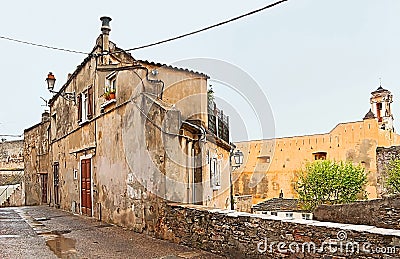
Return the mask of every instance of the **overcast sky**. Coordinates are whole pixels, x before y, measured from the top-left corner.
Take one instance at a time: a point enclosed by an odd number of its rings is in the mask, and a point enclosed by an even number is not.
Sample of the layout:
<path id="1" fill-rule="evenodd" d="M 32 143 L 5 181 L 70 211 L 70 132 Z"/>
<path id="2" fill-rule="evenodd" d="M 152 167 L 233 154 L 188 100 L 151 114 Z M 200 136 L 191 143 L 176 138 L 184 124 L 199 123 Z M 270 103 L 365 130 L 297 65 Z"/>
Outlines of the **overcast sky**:
<path id="1" fill-rule="evenodd" d="M 361 120 L 369 108 L 370 92 L 378 88 L 380 76 L 383 87 L 392 91 L 394 98 L 393 108 L 396 128 L 400 130 L 400 0 L 338 0 L 334 1 L 316 0 L 290 0 L 285 3 L 250 17 L 184 39 L 132 53 L 135 58 L 165 63 L 172 63 L 179 60 L 202 57 L 222 60 L 240 68 L 252 77 L 265 93 L 273 112 L 277 137 L 329 132 L 337 123 Z M 23 1 L 13 0 L 2 4 L 1 13 L 2 17 L 0 35 L 48 45 L 90 52 L 93 47 L 96 38 L 100 33 L 100 17 L 107 14 L 112 18 L 110 39 L 122 48 L 131 48 L 188 32 L 264 6 L 274 1 L 221 1 L 210 0 L 198 1 L 73 1 Z M 0 134 L 22 134 L 23 130 L 39 122 L 44 103 L 39 97 L 49 98 L 44 79 L 50 70 L 57 76 L 57 90 L 66 80 L 67 74 L 73 71 L 86 55 L 49 50 L 0 40 L 2 55 L 1 69 L 2 77 L 2 95 L 0 119 Z M 231 119 L 233 140 L 255 139 L 260 137 L 256 129 L 250 127 L 248 135 L 236 134 L 234 124 Z M 220 91 L 215 87 L 216 96 Z M 224 96 L 224 100 L 229 100 L 229 96 Z"/>

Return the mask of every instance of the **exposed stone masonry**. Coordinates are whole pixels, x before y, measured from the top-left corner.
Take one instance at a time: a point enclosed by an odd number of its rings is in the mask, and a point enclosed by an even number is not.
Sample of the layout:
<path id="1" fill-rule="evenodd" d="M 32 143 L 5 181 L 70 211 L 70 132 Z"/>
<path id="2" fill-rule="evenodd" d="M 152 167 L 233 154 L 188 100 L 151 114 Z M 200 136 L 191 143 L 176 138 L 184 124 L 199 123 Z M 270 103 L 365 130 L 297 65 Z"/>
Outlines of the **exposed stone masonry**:
<path id="1" fill-rule="evenodd" d="M 387 191 L 384 186 L 385 178 L 386 172 L 385 174 L 386 168 L 387 166 L 390 161 L 394 159 L 400 159 L 400 146 L 394 146 L 387 148 L 383 147 L 379 147 L 376 149 L 377 157 L 377 175 L 378 185 L 382 193 L 387 193 Z"/>
<path id="2" fill-rule="evenodd" d="M 400 195 L 386 198 L 378 199 L 366 201 L 362 201 L 348 204 L 338 205 L 320 205 L 314 212 L 314 219 L 321 221 L 327 221 L 352 224 L 358 224 L 369 225 L 386 228 L 400 229 Z"/>
<path id="3" fill-rule="evenodd" d="M 283 220 L 273 216 L 251 214 L 193 206 L 172 204 L 166 207 L 165 216 L 160 225 L 158 236 L 174 242 L 209 251 L 232 258 L 383 258 L 383 253 L 374 253 L 362 252 L 361 249 L 364 244 L 371 244 L 370 248 L 396 249 L 396 254 L 385 254 L 385 258 L 398 258 L 400 239 L 400 231 L 384 229 L 374 227 L 302 220 Z M 327 252 L 328 246 L 324 246 L 326 251 L 313 253 L 313 248 L 309 253 L 307 247 L 303 253 L 301 248 L 304 243 L 314 242 L 318 250 L 324 242 L 341 244 L 337 236 L 341 230 L 348 237 L 342 241 L 343 247 L 341 251 L 345 252 L 346 243 L 352 244 L 359 243 L 360 253 L 350 254 L 341 253 L 338 246 L 336 252 Z M 291 243 L 294 248 L 298 245 L 301 249 L 297 253 L 293 253 L 287 248 Z M 262 251 L 265 247 L 265 239 L 267 243 L 266 252 L 258 251 L 259 247 Z M 287 245 L 278 249 L 278 242 Z"/>

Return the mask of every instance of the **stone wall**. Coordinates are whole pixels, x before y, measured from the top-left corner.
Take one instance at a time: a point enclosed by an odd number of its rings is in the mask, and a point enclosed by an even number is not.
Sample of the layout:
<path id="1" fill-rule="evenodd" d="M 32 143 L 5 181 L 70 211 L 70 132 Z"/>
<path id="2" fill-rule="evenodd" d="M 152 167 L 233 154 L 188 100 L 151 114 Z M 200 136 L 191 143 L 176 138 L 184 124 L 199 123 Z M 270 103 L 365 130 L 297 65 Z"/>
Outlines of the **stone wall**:
<path id="1" fill-rule="evenodd" d="M 23 147 L 24 143 L 23 140 L 15 140 L 13 141 L 6 141 L 0 142 L 0 171 L 7 170 L 23 169 L 24 165 L 23 164 Z"/>
<path id="2" fill-rule="evenodd" d="M 368 226 L 349 225 L 334 223 L 320 222 L 309 220 L 283 220 L 273 216 L 248 214 L 226 210 L 213 209 L 196 206 L 170 204 L 166 209 L 164 217 L 160 222 L 156 236 L 178 243 L 208 251 L 232 258 L 382 258 L 383 254 L 378 252 L 386 251 L 385 258 L 398 258 L 400 245 L 400 231 L 389 230 Z M 323 246 L 323 251 L 317 252 Z M 359 247 L 359 253 L 354 253 Z M 345 251 L 350 252 L 346 255 Z"/>
<path id="3" fill-rule="evenodd" d="M 327 221 L 343 223 L 369 225 L 386 228 L 400 229 L 400 195 L 388 197 L 372 200 L 339 205 L 319 205 L 314 212 L 314 219 L 321 221 Z"/>
<path id="4" fill-rule="evenodd" d="M 233 197 L 234 201 L 234 208 L 236 211 L 245 212 L 249 212 L 250 214 L 252 207 L 252 195 L 246 195 L 238 196 L 240 195 L 236 195 Z"/>
<path id="5" fill-rule="evenodd" d="M 376 149 L 377 161 L 377 179 L 379 188 L 381 192 L 381 193 L 386 194 L 387 192 L 384 185 L 385 180 L 384 179 L 386 168 L 389 162 L 394 159 L 400 159 L 400 146 L 394 146 L 387 148 L 383 147 L 379 147 Z"/>
<path id="6" fill-rule="evenodd" d="M 51 172 L 51 168 L 49 164 L 49 146 L 48 133 L 50 125 L 49 113 L 45 111 L 42 115 L 42 121 L 39 123 L 29 128 L 24 130 L 24 171 L 25 175 L 24 179 L 25 185 L 26 205 L 33 205 L 46 204 L 50 195 L 50 192 L 49 188 L 41 188 L 50 185 L 50 184 L 44 181 Z"/>

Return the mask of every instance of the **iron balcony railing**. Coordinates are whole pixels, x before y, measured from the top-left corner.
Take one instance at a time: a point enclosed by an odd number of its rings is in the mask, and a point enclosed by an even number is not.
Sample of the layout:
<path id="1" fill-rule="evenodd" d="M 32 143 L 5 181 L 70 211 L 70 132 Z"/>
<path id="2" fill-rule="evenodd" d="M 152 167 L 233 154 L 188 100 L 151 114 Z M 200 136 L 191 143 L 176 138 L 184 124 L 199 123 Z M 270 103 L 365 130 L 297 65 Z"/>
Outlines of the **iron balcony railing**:
<path id="1" fill-rule="evenodd" d="M 214 135 L 223 140 L 229 143 L 229 116 L 225 115 L 222 110 L 218 109 L 215 102 L 213 100 L 209 100 L 208 103 L 208 128 Z"/>

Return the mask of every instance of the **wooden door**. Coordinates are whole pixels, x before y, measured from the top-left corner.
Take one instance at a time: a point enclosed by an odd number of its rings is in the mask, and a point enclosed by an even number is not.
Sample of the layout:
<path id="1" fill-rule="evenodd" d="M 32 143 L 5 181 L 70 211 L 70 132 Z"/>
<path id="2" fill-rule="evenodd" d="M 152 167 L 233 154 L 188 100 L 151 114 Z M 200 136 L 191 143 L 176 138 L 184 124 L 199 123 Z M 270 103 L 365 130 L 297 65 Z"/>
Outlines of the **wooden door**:
<path id="1" fill-rule="evenodd" d="M 47 193 L 48 175 L 46 174 L 41 174 L 41 196 L 42 204 L 46 204 L 47 202 Z"/>
<path id="2" fill-rule="evenodd" d="M 91 187 L 91 159 L 85 159 L 81 161 L 81 203 L 82 213 L 83 215 L 92 216 L 92 208 Z"/>

